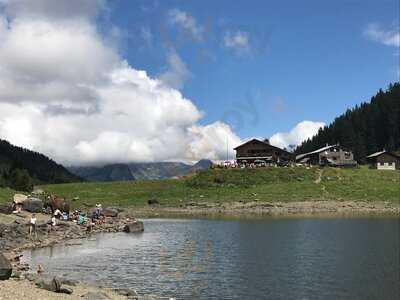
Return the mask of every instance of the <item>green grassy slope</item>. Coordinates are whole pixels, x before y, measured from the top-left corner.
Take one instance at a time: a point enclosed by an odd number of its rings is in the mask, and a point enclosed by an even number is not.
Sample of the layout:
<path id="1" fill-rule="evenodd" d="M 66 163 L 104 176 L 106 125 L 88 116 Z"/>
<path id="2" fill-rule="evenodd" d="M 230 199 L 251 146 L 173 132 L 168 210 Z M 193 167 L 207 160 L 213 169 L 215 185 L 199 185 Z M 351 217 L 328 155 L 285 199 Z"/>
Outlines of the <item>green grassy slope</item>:
<path id="1" fill-rule="evenodd" d="M 356 200 L 400 202 L 400 171 L 377 171 L 363 167 L 358 169 L 338 169 L 328 168 L 322 169 L 314 168 L 310 169 L 300 168 L 268 168 L 237 170 L 216 169 L 203 172 L 189 178 L 172 180 L 99 183 L 77 183 L 40 186 L 47 191 L 68 198 L 79 197 L 73 206 L 92 205 L 99 201 L 105 205 L 134 206 L 144 206 L 150 198 L 156 198 L 163 204 L 174 205 L 194 201 L 208 201 L 213 202 L 245 200 L 278 201 L 333 200 Z"/>
<path id="2" fill-rule="evenodd" d="M 16 193 L 15 191 L 9 188 L 0 188 L 0 204 L 6 203 L 10 202 L 10 201 L 15 193 Z"/>

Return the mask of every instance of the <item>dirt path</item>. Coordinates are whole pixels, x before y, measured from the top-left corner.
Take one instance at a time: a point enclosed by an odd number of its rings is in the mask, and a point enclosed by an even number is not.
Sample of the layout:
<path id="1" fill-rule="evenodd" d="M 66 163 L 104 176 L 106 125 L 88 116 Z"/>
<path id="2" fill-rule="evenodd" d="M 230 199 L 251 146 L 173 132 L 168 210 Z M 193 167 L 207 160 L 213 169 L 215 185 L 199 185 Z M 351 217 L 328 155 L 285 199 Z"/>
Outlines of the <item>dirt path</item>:
<path id="1" fill-rule="evenodd" d="M 317 177 L 318 176 L 314 182 L 317 184 L 321 184 L 320 183 L 322 179 L 323 171 L 323 169 L 318 169 L 317 173 Z"/>

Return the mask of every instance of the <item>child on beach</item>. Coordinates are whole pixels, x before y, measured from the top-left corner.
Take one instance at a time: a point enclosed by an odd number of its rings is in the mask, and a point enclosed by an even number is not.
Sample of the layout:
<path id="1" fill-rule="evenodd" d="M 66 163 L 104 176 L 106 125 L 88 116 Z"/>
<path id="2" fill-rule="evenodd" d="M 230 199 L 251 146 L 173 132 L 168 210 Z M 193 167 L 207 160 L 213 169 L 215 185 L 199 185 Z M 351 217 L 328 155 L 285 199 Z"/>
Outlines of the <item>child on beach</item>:
<path id="1" fill-rule="evenodd" d="M 34 234 L 36 239 L 37 236 L 36 225 L 36 223 L 37 219 L 35 215 L 36 214 L 32 214 L 32 215 L 29 222 L 29 235 L 30 235 Z"/>

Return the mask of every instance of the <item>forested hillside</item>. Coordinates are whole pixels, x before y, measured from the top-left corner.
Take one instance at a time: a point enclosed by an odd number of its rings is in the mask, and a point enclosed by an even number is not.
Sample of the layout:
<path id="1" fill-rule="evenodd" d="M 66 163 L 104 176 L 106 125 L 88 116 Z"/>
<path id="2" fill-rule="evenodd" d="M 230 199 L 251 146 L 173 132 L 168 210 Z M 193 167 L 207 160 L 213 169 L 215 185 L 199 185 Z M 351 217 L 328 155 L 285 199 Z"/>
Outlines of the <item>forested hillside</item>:
<path id="1" fill-rule="evenodd" d="M 28 191 L 32 189 L 34 184 L 57 183 L 65 183 L 81 181 L 79 177 L 71 173 L 62 166 L 42 154 L 19 147 L 14 146 L 5 140 L 0 140 L 0 186 L 4 187 L 6 186 L 11 187 L 17 190 L 23 190 Z"/>
<path id="2" fill-rule="evenodd" d="M 327 143 L 331 144 L 338 143 L 354 151 L 355 157 L 359 162 L 364 163 L 367 155 L 384 149 L 392 151 L 396 151 L 400 149 L 400 83 L 391 84 L 386 91 L 379 90 L 377 94 L 371 98 L 370 103 L 364 103 L 346 111 L 345 113 L 334 120 L 330 125 L 320 129 L 317 135 L 301 144 L 294 152 L 301 153 L 309 152 L 318 148 L 323 147 Z"/>

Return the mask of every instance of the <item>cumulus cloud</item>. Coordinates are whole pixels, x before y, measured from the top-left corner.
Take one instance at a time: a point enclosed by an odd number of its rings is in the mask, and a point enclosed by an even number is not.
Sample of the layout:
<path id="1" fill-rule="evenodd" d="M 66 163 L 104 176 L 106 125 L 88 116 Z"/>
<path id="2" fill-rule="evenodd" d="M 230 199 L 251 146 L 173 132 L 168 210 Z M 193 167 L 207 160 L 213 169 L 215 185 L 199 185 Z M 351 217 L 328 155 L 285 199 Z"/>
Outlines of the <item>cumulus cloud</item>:
<path id="1" fill-rule="evenodd" d="M 175 50 L 170 50 L 167 56 L 167 60 L 168 66 L 167 70 L 160 75 L 158 78 L 166 84 L 174 88 L 179 89 L 183 87 L 185 81 L 190 78 L 191 74 L 186 65 Z"/>
<path id="2" fill-rule="evenodd" d="M 171 86 L 159 79 L 151 78 L 145 71 L 137 70 L 121 57 L 107 38 L 100 35 L 93 18 L 103 7 L 103 1 L 84 0 L 68 1 L 44 1 L 7 1 L 1 0 L 2 10 L 0 17 L 0 137 L 18 145 L 44 153 L 65 164 L 97 164 L 115 162 L 177 160 L 193 160 L 205 157 L 218 158 L 226 147 L 225 143 L 215 142 L 223 135 L 232 142 L 240 140 L 227 125 L 219 122 L 203 126 L 198 125 L 203 115 L 192 102 Z M 179 79 L 186 76 L 187 70 L 177 55 L 172 52 L 170 59 L 170 69 L 178 74 Z"/>
<path id="3" fill-rule="evenodd" d="M 170 23 L 174 25 L 178 25 L 183 31 L 195 40 L 200 41 L 203 39 L 204 29 L 200 24 L 198 24 L 195 18 L 187 12 L 177 9 L 173 9 L 168 12 L 169 21 Z"/>
<path id="4" fill-rule="evenodd" d="M 43 0 L 0 0 L 0 5 L 4 6 L 5 13 L 12 18 L 24 15 L 24 17 L 46 19 L 54 19 L 59 20 L 61 19 L 92 18 L 96 17 L 99 12 L 106 7 L 106 0 L 75 0 L 65 1 Z"/>
<path id="5" fill-rule="evenodd" d="M 381 28 L 378 24 L 369 24 L 365 31 L 364 30 L 364 35 L 368 38 L 374 41 L 384 44 L 384 45 L 389 46 L 400 47 L 400 33 L 397 29 L 397 31 L 393 30 L 385 30 Z"/>
<path id="6" fill-rule="evenodd" d="M 233 148 L 241 144 L 242 141 L 234 134 L 229 126 L 221 122 L 216 122 L 210 125 L 202 126 L 194 126 L 190 128 L 190 132 L 192 140 L 189 146 L 189 150 L 193 158 L 201 156 L 205 158 L 212 159 L 216 157 L 225 159 L 228 153 L 230 160 L 235 154 Z"/>
<path id="7" fill-rule="evenodd" d="M 250 49 L 249 38 L 249 34 L 246 32 L 238 30 L 239 31 L 234 32 L 230 32 L 230 31 L 226 32 L 224 36 L 223 43 L 225 47 L 233 49 L 236 51 L 244 52 L 249 50 Z"/>
<path id="8" fill-rule="evenodd" d="M 321 122 L 306 121 L 302 121 L 293 128 L 288 132 L 279 132 L 270 137 L 270 143 L 275 146 L 283 148 L 289 148 L 290 145 L 299 145 L 305 140 L 312 137 L 317 134 L 317 133 L 320 128 L 325 126 L 325 123 Z"/>

